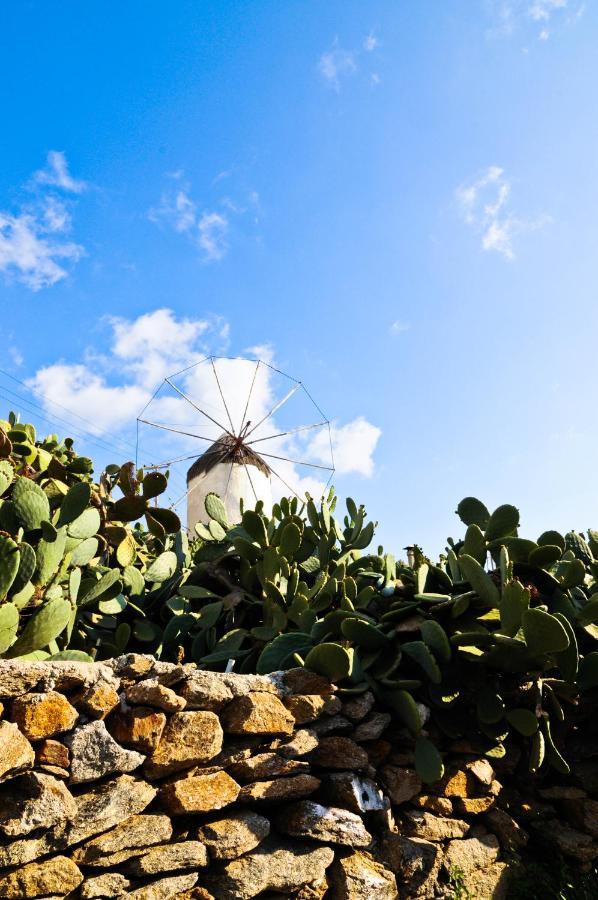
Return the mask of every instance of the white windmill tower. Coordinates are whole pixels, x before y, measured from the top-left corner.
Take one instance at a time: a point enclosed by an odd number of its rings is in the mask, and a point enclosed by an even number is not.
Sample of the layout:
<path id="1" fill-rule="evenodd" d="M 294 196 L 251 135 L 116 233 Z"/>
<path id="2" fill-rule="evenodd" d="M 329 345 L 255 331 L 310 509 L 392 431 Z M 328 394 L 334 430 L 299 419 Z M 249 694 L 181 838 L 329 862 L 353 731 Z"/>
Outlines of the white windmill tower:
<path id="1" fill-rule="evenodd" d="M 276 497 L 293 492 L 303 500 L 306 488 L 313 492 L 328 487 L 334 473 L 330 424 L 303 384 L 262 360 L 234 357 L 209 357 L 165 379 L 137 419 L 138 466 L 169 470 L 169 489 L 172 509 L 186 501 L 188 530 L 193 532 L 196 523 L 208 521 L 204 503 L 207 494 L 215 492 L 224 502 L 229 523 L 234 524 L 241 520 L 240 507 L 253 508 L 259 500 L 268 514 Z M 170 451 L 193 450 L 198 441 L 208 447 L 198 455 L 197 450 L 177 455 Z M 147 460 L 172 456 L 165 461 L 156 463 Z M 311 470 L 306 478 L 303 467 Z"/>

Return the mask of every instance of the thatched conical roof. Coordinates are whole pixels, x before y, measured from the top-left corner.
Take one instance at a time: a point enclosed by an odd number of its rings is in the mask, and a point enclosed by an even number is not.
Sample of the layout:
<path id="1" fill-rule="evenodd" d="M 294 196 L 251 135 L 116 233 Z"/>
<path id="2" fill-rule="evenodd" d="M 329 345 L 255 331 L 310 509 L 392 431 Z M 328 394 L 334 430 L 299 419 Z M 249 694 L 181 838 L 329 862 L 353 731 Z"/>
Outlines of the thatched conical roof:
<path id="1" fill-rule="evenodd" d="M 240 439 L 224 433 L 191 465 L 187 473 L 187 483 L 197 476 L 208 472 L 218 464 L 235 463 L 241 465 L 253 465 L 268 477 L 271 475 L 271 470 L 263 458 Z"/>

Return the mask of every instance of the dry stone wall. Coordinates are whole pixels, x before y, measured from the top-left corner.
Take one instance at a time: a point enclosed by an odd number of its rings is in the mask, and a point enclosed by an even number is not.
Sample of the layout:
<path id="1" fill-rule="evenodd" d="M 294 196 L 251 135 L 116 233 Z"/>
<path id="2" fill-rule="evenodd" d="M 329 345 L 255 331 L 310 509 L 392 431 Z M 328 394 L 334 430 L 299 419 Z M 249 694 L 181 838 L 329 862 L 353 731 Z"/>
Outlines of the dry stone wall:
<path id="1" fill-rule="evenodd" d="M 500 773 L 466 746 L 455 747 L 443 782 L 424 790 L 415 772 L 409 740 L 386 711 L 376 710 L 372 694 L 341 698 L 325 680 L 302 669 L 265 676 L 214 673 L 134 654 L 99 664 L 0 662 L 0 898 L 130 898 L 134 900 L 230 900 L 256 897 L 304 900 L 365 900 L 454 896 L 455 873 L 473 898 L 506 897 L 510 855 L 522 852 L 538 824 L 559 849 L 583 868 L 598 856 L 598 803 L 579 787 L 553 786 L 540 802 L 542 815 L 521 793 L 504 789 Z M 507 775 L 517 761 L 502 760 Z"/>

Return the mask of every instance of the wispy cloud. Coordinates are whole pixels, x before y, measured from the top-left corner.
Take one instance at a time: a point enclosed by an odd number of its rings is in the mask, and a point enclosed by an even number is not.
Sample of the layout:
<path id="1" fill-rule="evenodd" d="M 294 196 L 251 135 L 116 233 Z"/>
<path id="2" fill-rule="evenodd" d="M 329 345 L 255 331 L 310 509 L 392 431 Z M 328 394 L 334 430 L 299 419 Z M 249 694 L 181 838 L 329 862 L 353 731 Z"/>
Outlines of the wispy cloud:
<path id="1" fill-rule="evenodd" d="M 24 284 L 34 292 L 55 284 L 68 276 L 66 265 L 75 263 L 84 253 L 84 248 L 66 237 L 73 223 L 67 200 L 60 194 L 79 193 L 84 189 L 84 182 L 75 180 L 69 173 L 66 159 L 63 153 L 52 151 L 48 154 L 48 168 L 35 173 L 29 184 L 29 195 L 23 195 L 23 200 L 16 210 L 0 210 L 0 271 L 7 278 Z"/>
<path id="2" fill-rule="evenodd" d="M 47 167 L 36 172 L 33 177 L 37 183 L 58 188 L 64 191 L 78 194 L 83 192 L 87 186 L 86 182 L 76 179 L 70 174 L 68 164 L 64 152 L 60 151 L 49 151 L 47 159 Z"/>
<path id="3" fill-rule="evenodd" d="M 363 65 L 363 59 L 376 51 L 380 45 L 380 41 L 374 32 L 370 31 L 363 39 L 361 46 L 355 49 L 346 49 L 340 45 L 338 37 L 335 37 L 330 49 L 322 53 L 318 62 L 318 70 L 326 84 L 338 93 L 344 80 L 357 73 Z M 369 74 L 370 85 L 377 85 L 382 81 L 378 72 L 373 72 L 370 67 Z"/>
<path id="4" fill-rule="evenodd" d="M 510 208 L 511 183 L 506 177 L 503 168 L 491 165 L 483 174 L 460 185 L 455 192 L 458 205 L 463 219 L 479 235 L 482 249 L 486 251 L 495 251 L 508 260 L 515 259 L 514 240 L 517 235 L 537 230 L 550 222 L 550 217 L 544 215 L 533 218 L 523 218 L 513 213 Z"/>
<path id="5" fill-rule="evenodd" d="M 406 332 L 410 329 L 410 325 L 400 320 L 395 320 L 390 327 L 390 333 L 395 336 L 397 336 Z"/>
<path id="6" fill-rule="evenodd" d="M 507 37 L 516 34 L 529 36 L 541 41 L 547 41 L 554 30 L 558 30 L 566 26 L 575 24 L 585 12 L 585 0 L 492 0 L 489 6 L 493 24 L 489 33 L 494 36 Z"/>
<path id="7" fill-rule="evenodd" d="M 159 204 L 149 210 L 148 217 L 153 223 L 165 225 L 188 237 L 199 250 L 203 261 L 207 263 L 220 261 L 225 257 L 229 249 L 229 235 L 232 218 L 240 218 L 250 211 L 253 216 L 253 223 L 258 224 L 259 198 L 257 191 L 251 190 L 241 199 L 232 200 L 230 196 L 222 196 L 209 206 L 203 206 L 192 197 L 192 189 L 189 182 L 181 182 L 183 175 L 182 171 L 178 171 L 168 176 L 181 183 L 176 187 L 163 192 Z M 221 179 L 218 175 L 214 182 L 216 185 Z"/>

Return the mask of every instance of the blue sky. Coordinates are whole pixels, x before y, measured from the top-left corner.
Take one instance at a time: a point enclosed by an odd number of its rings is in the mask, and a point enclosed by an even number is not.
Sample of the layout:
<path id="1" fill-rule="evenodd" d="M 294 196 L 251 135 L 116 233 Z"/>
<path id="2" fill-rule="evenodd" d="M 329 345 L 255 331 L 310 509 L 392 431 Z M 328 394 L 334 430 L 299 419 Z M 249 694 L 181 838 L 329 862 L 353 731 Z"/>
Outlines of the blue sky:
<path id="1" fill-rule="evenodd" d="M 598 208 L 598 12 L 595 0 L 486 0 L 394 2 L 141 2 L 107 3 L 98 4 L 22 2 L 1 9 L 0 90 L 4 121 L 0 173 L 0 330 L 5 351 L 1 368 L 28 387 L 0 375 L 2 407 L 19 406 L 10 389 L 40 405 L 48 419 L 62 418 L 95 435 L 78 441 L 96 458 L 122 458 L 134 440 L 136 415 L 161 377 L 209 353 L 239 355 L 253 349 L 304 382 L 335 426 L 338 491 L 365 502 L 385 544 L 397 549 L 414 540 L 437 552 L 459 528 L 453 511 L 462 495 L 477 494 L 490 506 L 509 501 L 521 506 L 524 532 L 534 538 L 543 528 L 598 527 L 598 489 L 594 475 L 598 423 L 593 413 L 596 376 Z"/>

